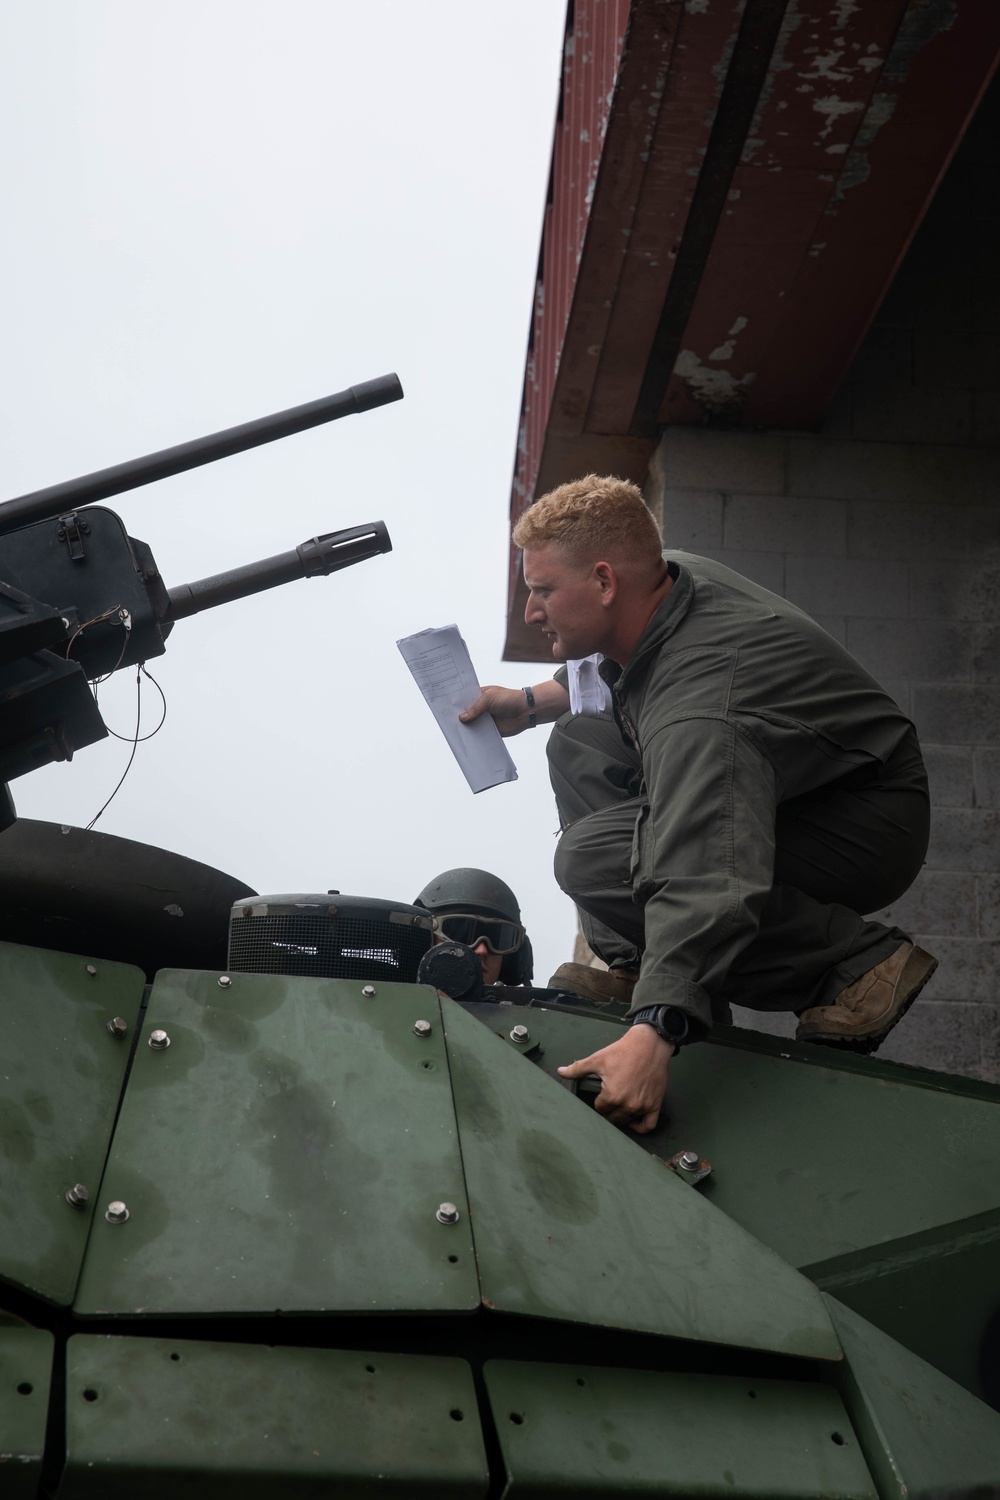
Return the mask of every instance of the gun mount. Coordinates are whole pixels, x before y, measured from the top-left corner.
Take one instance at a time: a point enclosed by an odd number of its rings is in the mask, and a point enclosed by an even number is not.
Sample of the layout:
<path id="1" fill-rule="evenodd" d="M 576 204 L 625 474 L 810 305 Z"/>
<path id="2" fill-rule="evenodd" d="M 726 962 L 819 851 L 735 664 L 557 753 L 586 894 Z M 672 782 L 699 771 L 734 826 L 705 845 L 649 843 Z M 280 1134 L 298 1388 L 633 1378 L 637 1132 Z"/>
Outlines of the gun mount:
<path id="1" fill-rule="evenodd" d="M 404 393 L 394 373 L 324 398 L 0 503 L 0 784 L 52 761 L 72 758 L 75 751 L 107 735 L 88 681 L 161 655 L 174 621 L 293 580 L 329 574 L 392 549 L 388 531 L 381 520 L 315 537 L 288 552 L 168 590 L 146 543 L 128 535 L 118 516 L 95 502 L 339 418 L 400 399 Z M 10 819 L 0 808 L 0 827 Z"/>

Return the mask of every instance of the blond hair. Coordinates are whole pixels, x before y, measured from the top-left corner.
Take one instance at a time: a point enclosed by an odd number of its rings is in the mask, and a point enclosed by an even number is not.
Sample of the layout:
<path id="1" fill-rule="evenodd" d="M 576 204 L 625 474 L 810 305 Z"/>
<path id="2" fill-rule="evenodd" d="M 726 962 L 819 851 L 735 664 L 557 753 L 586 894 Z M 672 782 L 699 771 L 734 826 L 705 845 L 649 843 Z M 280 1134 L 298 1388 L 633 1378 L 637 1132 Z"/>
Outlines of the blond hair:
<path id="1" fill-rule="evenodd" d="M 526 550 L 537 550 L 554 544 L 579 561 L 613 560 L 630 562 L 643 568 L 660 566 L 662 543 L 656 524 L 636 484 L 616 477 L 590 474 L 560 486 L 541 497 L 523 513 L 512 531 L 514 545 Z"/>

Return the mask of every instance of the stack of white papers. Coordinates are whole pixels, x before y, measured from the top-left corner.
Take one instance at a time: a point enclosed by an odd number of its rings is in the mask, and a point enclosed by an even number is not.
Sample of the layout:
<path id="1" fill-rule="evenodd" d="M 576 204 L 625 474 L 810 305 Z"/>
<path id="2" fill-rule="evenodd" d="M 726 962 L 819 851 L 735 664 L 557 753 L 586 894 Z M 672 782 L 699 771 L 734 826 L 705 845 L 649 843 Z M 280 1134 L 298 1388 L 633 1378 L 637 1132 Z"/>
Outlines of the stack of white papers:
<path id="1" fill-rule="evenodd" d="M 456 625 L 431 628 L 399 640 L 397 644 L 414 679 L 428 704 L 473 792 L 477 793 L 492 786 L 517 779 L 517 770 L 492 717 L 487 713 L 471 724 L 462 724 L 457 715 L 471 707 L 480 696 L 481 688 L 466 645 Z"/>

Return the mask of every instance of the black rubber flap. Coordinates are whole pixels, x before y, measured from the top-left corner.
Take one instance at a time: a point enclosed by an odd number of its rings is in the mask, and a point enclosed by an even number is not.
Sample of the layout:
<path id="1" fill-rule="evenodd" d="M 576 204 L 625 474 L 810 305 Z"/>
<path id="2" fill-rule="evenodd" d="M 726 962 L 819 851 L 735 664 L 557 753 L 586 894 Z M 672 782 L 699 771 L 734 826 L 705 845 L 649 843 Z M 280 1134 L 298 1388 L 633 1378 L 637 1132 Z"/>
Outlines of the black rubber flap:
<path id="1" fill-rule="evenodd" d="M 0 834 L 0 940 L 113 960 L 141 967 L 150 978 L 160 968 L 225 969 L 230 909 L 236 900 L 256 892 L 232 876 L 177 854 L 100 832 L 21 818 Z"/>

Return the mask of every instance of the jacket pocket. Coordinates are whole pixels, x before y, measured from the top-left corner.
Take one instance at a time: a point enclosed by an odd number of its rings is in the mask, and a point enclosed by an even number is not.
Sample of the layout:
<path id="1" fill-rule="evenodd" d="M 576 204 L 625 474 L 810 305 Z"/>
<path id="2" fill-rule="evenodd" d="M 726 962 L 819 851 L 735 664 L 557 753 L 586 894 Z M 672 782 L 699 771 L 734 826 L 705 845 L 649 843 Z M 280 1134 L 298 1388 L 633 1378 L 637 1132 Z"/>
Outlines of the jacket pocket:
<path id="1" fill-rule="evenodd" d="M 633 898 L 637 901 L 644 901 L 650 893 L 652 885 L 651 862 L 651 850 L 652 838 L 649 823 L 650 807 L 648 802 L 643 802 L 640 808 L 635 822 L 632 842 L 629 873 L 633 891 Z"/>

